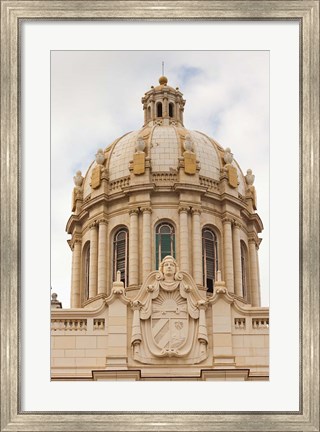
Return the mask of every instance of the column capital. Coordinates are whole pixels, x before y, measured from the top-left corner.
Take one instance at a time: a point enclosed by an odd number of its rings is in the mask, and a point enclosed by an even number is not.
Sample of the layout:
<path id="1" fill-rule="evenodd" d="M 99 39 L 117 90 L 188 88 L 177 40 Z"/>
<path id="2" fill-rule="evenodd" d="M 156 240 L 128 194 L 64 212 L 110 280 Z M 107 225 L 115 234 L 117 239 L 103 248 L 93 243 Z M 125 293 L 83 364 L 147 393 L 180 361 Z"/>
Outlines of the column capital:
<path id="1" fill-rule="evenodd" d="M 74 236 L 70 241 L 70 245 L 72 250 L 73 250 L 76 244 L 79 245 L 81 245 L 82 241 L 81 236 L 78 234 Z"/>
<path id="2" fill-rule="evenodd" d="M 223 224 L 230 224 L 234 221 L 233 220 L 231 217 L 227 216 L 223 218 L 222 221 Z"/>
<path id="3" fill-rule="evenodd" d="M 192 210 L 191 211 L 193 215 L 201 215 L 201 209 L 196 207 L 192 207 Z"/>
<path id="4" fill-rule="evenodd" d="M 95 229 L 99 226 L 98 225 L 97 221 L 94 221 L 90 223 L 89 226 L 90 229 Z"/>
<path id="5" fill-rule="evenodd" d="M 142 214 L 143 213 L 147 213 L 151 214 L 152 212 L 152 211 L 151 207 L 141 207 Z"/>
<path id="6" fill-rule="evenodd" d="M 133 208 L 129 210 L 129 214 L 130 216 L 137 215 L 138 215 L 139 211 L 139 209 L 137 208 Z"/>
<path id="7" fill-rule="evenodd" d="M 242 227 L 242 226 L 241 222 L 237 221 L 238 220 L 234 220 L 233 225 L 235 228 L 241 229 Z"/>
<path id="8" fill-rule="evenodd" d="M 184 205 L 180 205 L 178 210 L 179 214 L 185 212 L 183 213 L 188 213 L 190 209 L 188 206 Z"/>
<path id="9" fill-rule="evenodd" d="M 259 243 L 258 239 L 254 236 L 253 235 L 248 238 L 248 243 L 250 244 L 254 244 L 256 247 L 257 249 L 259 245 Z"/>
<path id="10" fill-rule="evenodd" d="M 102 218 L 98 220 L 98 224 L 100 225 L 105 224 L 103 225 L 108 225 L 108 220 L 104 218 Z"/>

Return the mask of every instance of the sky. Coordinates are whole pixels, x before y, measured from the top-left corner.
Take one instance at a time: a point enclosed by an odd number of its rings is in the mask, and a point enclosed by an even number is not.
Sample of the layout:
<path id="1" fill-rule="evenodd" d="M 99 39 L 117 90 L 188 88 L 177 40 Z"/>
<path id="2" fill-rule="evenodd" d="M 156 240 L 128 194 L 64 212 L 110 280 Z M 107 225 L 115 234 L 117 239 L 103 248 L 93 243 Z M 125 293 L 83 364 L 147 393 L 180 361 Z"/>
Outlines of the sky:
<path id="1" fill-rule="evenodd" d="M 247 168 L 254 170 L 258 212 L 265 228 L 260 236 L 263 240 L 259 249 L 261 295 L 261 306 L 269 306 L 269 52 L 265 51 L 51 51 L 51 287 L 65 308 L 70 306 L 71 270 L 72 253 L 67 243 L 69 236 L 65 231 L 66 224 L 71 214 L 71 198 L 74 185 L 73 177 L 78 169 L 84 176 L 98 149 L 107 147 L 117 138 L 130 131 L 141 129 L 144 119 L 141 98 L 152 85 L 157 85 L 162 72 L 162 61 L 169 85 L 179 88 L 186 100 L 184 115 L 184 125 L 187 129 L 200 131 L 215 139 L 224 148 L 229 147 L 245 175 Z"/>

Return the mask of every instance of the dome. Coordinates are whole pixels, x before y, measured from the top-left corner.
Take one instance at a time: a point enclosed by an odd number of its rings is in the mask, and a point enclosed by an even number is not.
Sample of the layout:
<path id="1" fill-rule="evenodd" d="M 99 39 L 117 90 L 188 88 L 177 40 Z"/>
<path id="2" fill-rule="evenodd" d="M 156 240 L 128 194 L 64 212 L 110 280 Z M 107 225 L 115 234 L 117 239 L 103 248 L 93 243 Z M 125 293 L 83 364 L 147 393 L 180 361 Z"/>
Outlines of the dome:
<path id="1" fill-rule="evenodd" d="M 199 167 L 199 177 L 211 180 L 218 182 L 224 165 L 223 160 L 224 149 L 213 139 L 201 132 L 188 130 L 180 126 L 170 124 L 168 125 L 155 125 L 151 128 L 147 126 L 139 130 L 127 133 L 110 146 L 108 146 L 105 150 L 109 155 L 107 163 L 107 167 L 109 175 L 109 181 L 112 182 L 130 176 L 130 163 L 133 157 L 139 137 L 148 134 L 145 151 L 150 158 L 151 173 L 163 173 L 178 172 L 179 166 L 179 158 L 182 158 L 183 149 L 181 145 L 181 137 L 189 136 L 191 140 L 194 152 L 197 158 Z M 233 159 L 232 164 L 237 169 L 238 185 L 238 190 L 241 195 L 245 196 L 245 181 L 244 176 L 237 162 Z M 93 168 L 97 165 L 94 161 L 90 166 L 85 179 L 84 186 L 84 197 L 86 197 L 91 193 L 90 181 Z"/>
<path id="2" fill-rule="evenodd" d="M 259 304 L 258 276 L 254 274 L 251 289 L 243 286 L 251 277 L 248 272 L 241 280 L 240 274 L 243 270 L 243 261 L 253 247 L 257 250 L 260 240 L 258 235 L 263 229 L 262 223 L 256 211 L 256 192 L 253 184 L 255 177 L 249 169 L 245 177 L 229 148 L 224 148 L 214 139 L 202 132 L 188 129 L 184 126 L 183 117 L 185 102 L 179 89 L 168 86 L 166 76 L 159 79 L 160 86 L 151 88 L 142 98 L 144 117 L 143 126 L 116 139 L 105 148 L 98 150 L 84 178 L 78 170 L 74 178 L 75 185 L 72 196 L 72 214 L 67 224 L 67 232 L 72 235 L 69 245 L 73 249 L 79 240 L 81 244 L 81 263 L 75 270 L 75 285 L 80 280 L 74 304 L 90 305 L 99 293 L 110 293 L 111 286 L 120 270 L 122 282 L 132 291 L 137 290 L 152 271 L 159 269 L 160 259 L 165 252 L 177 259 L 181 270 L 190 273 L 200 288 L 212 293 L 214 282 L 221 271 L 229 290 L 244 301 L 252 301 L 255 306 Z M 202 260 L 207 252 L 209 257 L 206 266 Z M 235 248 L 235 263 L 233 264 L 233 248 Z M 203 252 L 204 244 L 207 250 Z"/>

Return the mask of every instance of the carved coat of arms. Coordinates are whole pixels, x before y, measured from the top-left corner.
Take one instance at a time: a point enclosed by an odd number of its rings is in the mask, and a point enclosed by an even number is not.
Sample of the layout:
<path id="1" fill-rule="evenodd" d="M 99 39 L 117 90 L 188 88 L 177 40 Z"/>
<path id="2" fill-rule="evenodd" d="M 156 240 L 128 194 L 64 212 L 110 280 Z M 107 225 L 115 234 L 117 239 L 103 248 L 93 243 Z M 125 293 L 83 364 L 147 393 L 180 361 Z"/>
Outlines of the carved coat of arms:
<path id="1" fill-rule="evenodd" d="M 175 358 L 182 358 L 186 364 L 193 364 L 198 363 L 207 357 L 207 345 L 208 341 L 205 316 L 206 302 L 201 296 L 196 285 L 191 276 L 184 272 L 178 272 L 176 263 L 172 256 L 168 256 L 163 259 L 158 272 L 152 272 L 142 286 L 137 297 L 132 303 L 133 314 L 132 339 L 133 353 L 134 359 L 143 363 L 156 364 L 171 361 Z"/>

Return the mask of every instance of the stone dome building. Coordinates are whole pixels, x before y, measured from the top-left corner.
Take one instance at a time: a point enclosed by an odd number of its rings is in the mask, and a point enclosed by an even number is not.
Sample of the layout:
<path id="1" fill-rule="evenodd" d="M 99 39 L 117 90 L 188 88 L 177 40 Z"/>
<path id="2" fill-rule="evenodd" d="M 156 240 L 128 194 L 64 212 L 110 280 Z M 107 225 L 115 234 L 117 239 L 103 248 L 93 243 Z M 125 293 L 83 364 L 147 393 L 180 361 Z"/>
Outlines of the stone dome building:
<path id="1" fill-rule="evenodd" d="M 72 214 L 67 224 L 67 231 L 71 236 L 69 243 L 72 253 L 71 310 L 52 309 L 53 360 L 52 365 L 52 378 L 89 377 L 93 379 L 116 379 L 118 373 L 128 379 L 178 378 L 182 376 L 192 379 L 265 379 L 268 375 L 268 308 L 260 308 L 260 293 L 258 252 L 262 223 L 256 211 L 256 193 L 251 169 L 244 175 L 229 148 L 224 149 L 215 140 L 200 132 L 187 130 L 183 122 L 185 101 L 180 90 L 169 86 L 167 77 L 161 76 L 157 87 L 152 87 L 142 98 L 144 121 L 142 128 L 118 138 L 105 149 L 99 149 L 85 176 L 79 170 L 74 177 L 75 185 L 72 198 Z M 174 280 L 163 270 L 169 260 L 174 269 Z"/>

